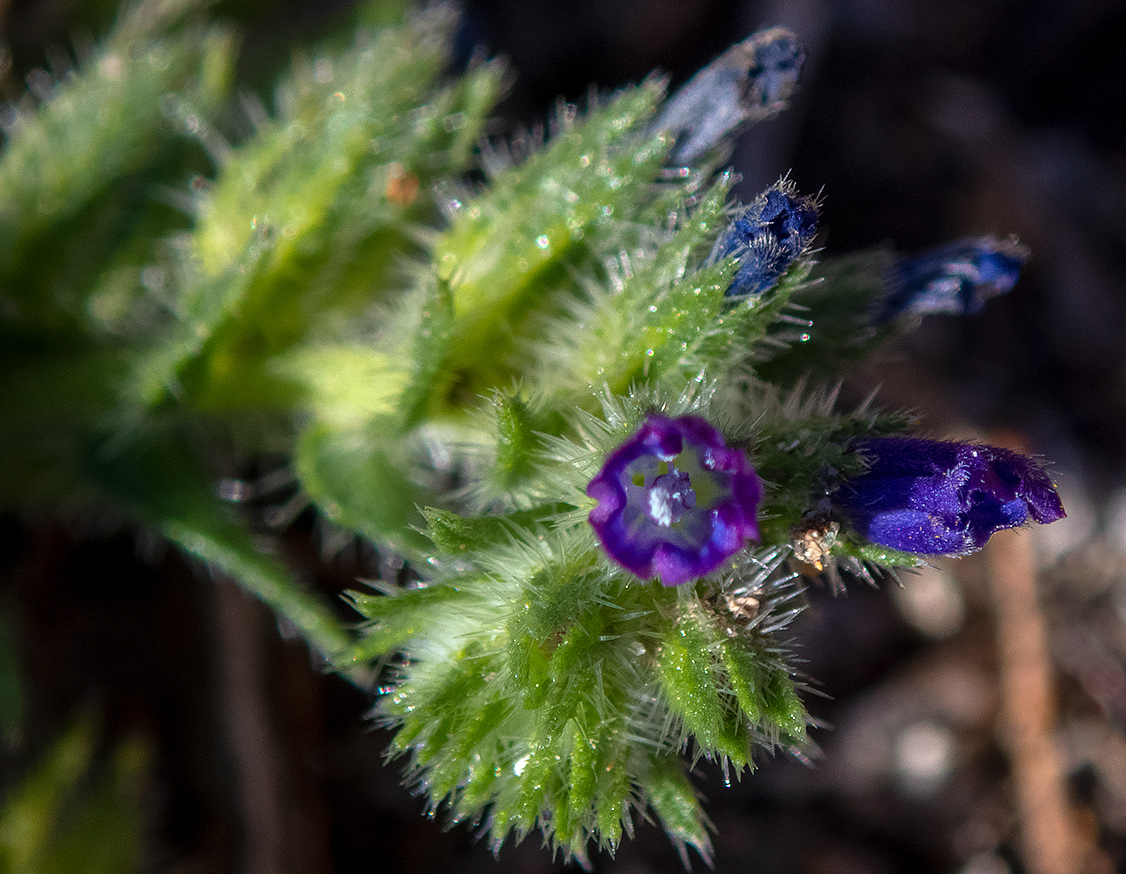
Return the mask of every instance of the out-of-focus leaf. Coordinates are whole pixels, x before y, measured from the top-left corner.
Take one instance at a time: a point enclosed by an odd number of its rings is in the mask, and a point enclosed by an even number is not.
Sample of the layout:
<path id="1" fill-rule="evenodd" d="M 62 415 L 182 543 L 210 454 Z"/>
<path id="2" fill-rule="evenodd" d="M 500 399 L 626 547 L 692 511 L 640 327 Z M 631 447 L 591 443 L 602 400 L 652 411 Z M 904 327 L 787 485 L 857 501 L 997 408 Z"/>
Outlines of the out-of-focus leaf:
<path id="1" fill-rule="evenodd" d="M 332 665 L 352 663 L 353 642 L 340 621 L 320 598 L 299 585 L 282 561 L 262 550 L 247 530 L 224 513 L 217 497 L 193 461 L 192 449 L 172 437 L 151 437 L 112 452 L 92 452 L 88 458 L 88 473 L 107 497 L 126 508 L 133 516 L 158 531 L 192 555 L 218 568 L 297 626 L 305 640 Z"/>
<path id="2" fill-rule="evenodd" d="M 437 502 L 437 496 L 408 477 L 406 460 L 396 457 L 397 441 L 374 421 L 351 427 L 335 427 L 323 422 L 313 422 L 300 437 L 296 448 L 295 464 L 301 484 L 329 519 L 363 534 L 375 542 L 407 554 L 425 554 L 430 542 L 420 531 L 425 524 L 420 508 Z"/>
<path id="3" fill-rule="evenodd" d="M 105 767 L 93 766 L 95 743 L 93 721 L 82 720 L 43 754 L 33 770 L 0 806 L 0 874 L 134 874 L 140 861 L 144 818 L 141 793 L 148 769 L 149 751 L 141 740 L 127 739 L 114 752 Z"/>

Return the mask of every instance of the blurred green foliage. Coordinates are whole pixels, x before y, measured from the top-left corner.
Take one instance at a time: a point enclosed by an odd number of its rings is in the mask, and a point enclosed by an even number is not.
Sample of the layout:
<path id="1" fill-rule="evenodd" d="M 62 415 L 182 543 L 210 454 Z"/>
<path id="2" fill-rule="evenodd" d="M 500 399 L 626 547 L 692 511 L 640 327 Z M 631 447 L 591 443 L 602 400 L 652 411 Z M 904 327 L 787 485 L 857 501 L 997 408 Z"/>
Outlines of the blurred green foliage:
<path id="1" fill-rule="evenodd" d="M 139 869 L 145 824 L 143 801 L 149 756 L 146 746 L 137 739 L 122 741 L 101 766 L 95 766 L 96 742 L 95 721 L 88 718 L 78 722 L 41 755 L 35 767 L 6 796 L 0 807 L 0 872 L 7 874 L 129 874 Z"/>

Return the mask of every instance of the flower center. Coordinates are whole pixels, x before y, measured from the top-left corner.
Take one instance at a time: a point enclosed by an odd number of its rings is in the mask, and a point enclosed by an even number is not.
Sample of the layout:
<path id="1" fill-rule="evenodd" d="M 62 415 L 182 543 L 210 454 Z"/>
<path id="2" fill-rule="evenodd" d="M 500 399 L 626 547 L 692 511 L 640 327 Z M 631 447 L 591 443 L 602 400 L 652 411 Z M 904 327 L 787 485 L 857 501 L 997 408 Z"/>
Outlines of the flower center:
<path id="1" fill-rule="evenodd" d="M 648 491 L 648 515 L 660 526 L 669 527 L 679 522 L 686 511 L 696 509 L 696 495 L 689 475 L 672 466 L 668 472 L 655 478 Z"/>

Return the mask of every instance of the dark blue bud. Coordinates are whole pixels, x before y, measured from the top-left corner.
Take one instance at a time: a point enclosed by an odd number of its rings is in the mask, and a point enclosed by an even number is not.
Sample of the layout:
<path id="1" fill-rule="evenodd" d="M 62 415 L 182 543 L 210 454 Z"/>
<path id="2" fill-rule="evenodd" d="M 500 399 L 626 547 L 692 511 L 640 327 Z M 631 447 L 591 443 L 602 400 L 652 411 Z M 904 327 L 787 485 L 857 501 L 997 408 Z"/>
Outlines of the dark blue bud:
<path id="1" fill-rule="evenodd" d="M 833 504 L 845 514 L 857 532 L 871 542 L 907 552 L 928 555 L 962 555 L 981 549 L 995 531 L 1018 526 L 1029 520 L 1047 524 L 1066 516 L 1052 481 L 1038 462 L 1013 450 L 983 445 L 888 437 L 860 440 L 856 447 L 871 464 L 866 472 L 843 483 L 833 495 Z"/>
<path id="2" fill-rule="evenodd" d="M 1008 291 L 1013 287 L 1029 254 L 1028 250 L 1014 240 L 1000 240 L 990 237 L 980 237 L 953 242 L 915 255 L 899 257 L 893 265 L 886 280 L 886 293 L 879 306 L 875 321 L 882 324 L 901 314 L 923 315 L 933 313 L 969 314 L 979 311 L 988 299 Z"/>
<path id="3" fill-rule="evenodd" d="M 775 284 L 795 260 L 805 253 L 817 232 L 817 206 L 813 198 L 797 195 L 790 183 L 782 182 L 763 193 L 735 219 L 717 243 L 713 259 L 734 255 L 738 261 L 739 267 L 727 291 L 727 296 L 742 296 L 759 294 Z"/>
<path id="4" fill-rule="evenodd" d="M 791 32 L 782 28 L 773 28 L 758 33 L 731 48 L 701 71 L 669 98 L 654 124 L 654 131 L 664 131 L 676 139 L 668 157 L 669 163 L 678 166 L 689 165 L 719 146 L 743 124 L 768 118 L 784 109 L 795 87 L 805 56 L 802 46 Z"/>
<path id="5" fill-rule="evenodd" d="M 795 37 L 787 32 L 776 28 L 774 39 L 758 46 L 754 56 L 754 63 L 748 70 L 747 75 L 753 87 L 748 91 L 757 97 L 759 106 L 764 109 L 784 103 L 793 91 L 805 59 L 804 49 Z"/>

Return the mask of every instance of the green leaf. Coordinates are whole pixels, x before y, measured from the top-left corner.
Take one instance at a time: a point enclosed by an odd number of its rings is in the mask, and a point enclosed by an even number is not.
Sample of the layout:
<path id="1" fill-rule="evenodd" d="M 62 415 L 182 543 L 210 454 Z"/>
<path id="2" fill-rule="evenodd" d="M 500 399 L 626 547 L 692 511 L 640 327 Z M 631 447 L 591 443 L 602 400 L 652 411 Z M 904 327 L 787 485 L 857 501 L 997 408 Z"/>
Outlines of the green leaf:
<path id="1" fill-rule="evenodd" d="M 703 363 L 697 355 L 703 340 L 715 332 L 722 321 L 716 318 L 725 310 L 724 297 L 734 266 L 726 262 L 700 270 L 717 234 L 728 222 L 726 198 L 734 178 L 726 173 L 713 185 L 687 215 L 681 218 L 675 232 L 667 233 L 651 253 L 639 252 L 630 256 L 629 271 L 618 288 L 609 283 L 592 284 L 590 300 L 575 319 L 562 321 L 551 340 L 565 347 L 566 368 L 558 368 L 559 351 L 553 348 L 551 358 L 544 362 L 562 373 L 544 372 L 539 378 L 545 386 L 564 385 L 564 397 L 572 400 L 589 392 L 589 387 L 605 384 L 613 393 L 625 393 L 634 383 L 655 382 L 671 369 L 693 378 L 705 364 L 723 366 L 741 357 L 729 351 Z"/>
<path id="2" fill-rule="evenodd" d="M 630 756 L 627 747 L 613 736 L 600 738 L 597 770 L 597 792 L 595 806 L 595 823 L 602 845 L 612 850 L 621 838 L 623 823 L 627 822 L 634 791 L 633 776 L 628 765 Z M 615 730 L 615 725 L 607 723 L 607 734 Z"/>
<path id="3" fill-rule="evenodd" d="M 472 553 L 486 553 L 490 548 L 512 544 L 518 533 L 541 528 L 557 513 L 564 509 L 566 505 L 553 504 L 543 507 L 491 516 L 460 516 L 450 511 L 433 508 L 423 508 L 422 512 L 427 524 L 426 533 L 440 552 L 453 556 Z"/>
<path id="4" fill-rule="evenodd" d="M 534 828 L 544 812 L 553 809 L 555 800 L 562 802 L 562 779 L 560 773 L 561 764 L 552 746 L 544 747 L 534 747 L 523 757 L 517 761 L 515 768 L 521 778 L 515 786 L 516 790 L 512 798 L 498 802 L 494 810 L 495 822 L 491 829 L 494 839 L 502 839 L 510 831 L 515 832 L 518 840 Z"/>
<path id="5" fill-rule="evenodd" d="M 555 139 L 524 162 L 499 174 L 481 195 L 461 205 L 449 228 L 435 243 L 434 256 L 440 277 L 452 286 L 453 321 L 441 367 L 430 370 L 436 378 L 428 393 L 434 406 L 450 405 L 503 383 L 525 318 L 545 304 L 545 290 L 567 277 L 566 266 L 591 251 L 615 238 L 614 222 L 625 222 L 649 200 L 647 192 L 662 163 L 667 145 L 663 137 L 642 133 L 664 89 L 654 83 L 627 90 L 577 123 L 568 115 Z"/>
<path id="6" fill-rule="evenodd" d="M 597 747 L 595 742 L 583 736 L 572 721 L 571 725 L 570 753 L 566 760 L 568 777 L 566 804 L 562 807 L 566 812 L 565 822 L 561 824 L 559 831 L 571 843 L 579 844 L 585 841 L 587 833 L 593 826 L 593 816 L 597 787 L 597 769 L 599 758 Z"/>
<path id="7" fill-rule="evenodd" d="M 761 723 L 763 713 L 762 670 L 760 664 L 761 655 L 752 648 L 746 638 L 737 637 L 720 640 L 720 652 L 723 665 L 727 673 L 729 682 L 739 704 L 748 719 L 754 723 Z"/>
<path id="8" fill-rule="evenodd" d="M 808 722 L 808 715 L 796 692 L 793 681 L 784 665 L 774 663 L 765 674 L 763 685 L 764 716 L 778 726 L 785 740 L 790 744 L 803 745 L 806 739 L 806 726 Z"/>
<path id="9" fill-rule="evenodd" d="M 297 348 L 267 363 L 270 373 L 291 381 L 300 387 L 300 399 L 296 401 L 303 409 L 312 411 L 318 420 L 340 427 L 355 427 L 380 417 L 388 417 L 394 413 L 406 380 L 406 372 L 385 352 L 373 346 L 333 344 L 326 344 Z M 254 406 L 249 398 L 244 406 Z"/>
<path id="10" fill-rule="evenodd" d="M 404 258 L 419 256 L 418 224 L 436 218 L 429 192 L 438 178 L 463 170 L 491 102 L 500 93 L 501 69 L 496 65 L 477 66 L 459 86 L 438 88 L 455 20 L 448 10 L 436 8 L 413 16 L 406 26 L 357 35 L 355 45 L 344 51 L 325 50 L 314 64 L 298 64 L 293 77 L 282 86 L 277 117 L 261 124 L 254 137 L 229 152 L 210 191 L 199 198 L 199 219 L 191 239 L 191 254 L 177 278 L 179 329 L 175 338 L 138 369 L 137 393 L 152 404 L 172 393 L 208 408 L 241 402 L 242 374 L 305 340 L 333 338 L 340 326 L 363 314 L 398 282 Z"/>
<path id="11" fill-rule="evenodd" d="M 750 750 L 740 717 L 721 696 L 719 685 L 720 677 L 711 652 L 712 635 L 705 628 L 697 610 L 687 607 L 682 609 L 676 624 L 667 630 L 662 637 L 658 659 L 658 673 L 663 694 L 673 712 L 679 716 L 704 753 L 729 758 L 738 769 L 750 763 Z"/>
<path id="12" fill-rule="evenodd" d="M 510 488 L 528 476 L 532 469 L 540 446 L 540 439 L 533 426 L 533 418 L 526 402 L 517 396 L 498 393 L 493 395 L 493 408 L 497 424 L 497 452 L 494 471 L 498 486 L 502 489 Z"/>
<path id="13" fill-rule="evenodd" d="M 694 847 L 710 867 L 712 849 L 708 831 L 708 823 L 704 815 L 697 795 L 684 773 L 682 765 L 677 757 L 667 755 L 654 759 L 652 767 L 641 782 L 645 790 L 645 799 L 656 814 L 663 828 L 676 844 L 684 864 L 688 864 L 686 846 Z"/>
<path id="14" fill-rule="evenodd" d="M 394 589 L 388 594 L 349 593 L 349 598 L 356 610 L 370 621 L 362 628 L 360 639 L 356 646 L 356 658 L 361 663 L 387 655 L 409 644 L 412 639 L 434 633 L 434 628 L 442 622 L 444 614 L 461 609 L 467 598 L 465 590 L 454 585 L 441 584 L 409 589 Z"/>
<path id="15" fill-rule="evenodd" d="M 309 645 L 322 654 L 326 661 L 346 674 L 356 659 L 354 643 L 336 618 L 319 597 L 299 586 L 284 565 L 274 557 L 260 551 L 246 531 L 219 518 L 218 514 L 187 511 L 163 514 L 156 522 L 165 536 L 189 553 L 218 568 L 295 625 Z"/>
<path id="16" fill-rule="evenodd" d="M 381 423 L 373 422 L 351 427 L 335 427 L 325 422 L 313 422 L 300 434 L 295 451 L 295 465 L 302 486 L 329 520 L 361 533 L 374 541 L 406 554 L 426 554 L 429 541 L 419 532 L 425 521 L 419 508 L 434 501 L 435 496 L 428 490 L 411 480 L 404 471 L 409 468 L 398 452 L 396 438 Z"/>
<path id="17" fill-rule="evenodd" d="M 89 291 L 98 271 L 89 269 L 105 258 L 106 245 L 81 245 L 69 254 L 86 267 L 85 282 L 46 294 L 38 281 L 13 281 L 20 276 L 36 277 L 53 268 L 54 260 L 44 262 L 43 253 L 52 252 L 55 259 L 73 247 L 62 229 L 84 212 L 101 215 L 92 205 L 117 199 L 113 187 L 130 174 L 153 170 L 168 159 L 179 135 L 167 116 L 169 94 L 206 116 L 228 92 L 233 64 L 232 39 L 226 32 L 190 29 L 163 40 L 138 24 L 139 13 L 126 21 L 79 73 L 61 83 L 53 97 L 37 113 L 24 116 L 0 157 L 0 273 L 18 316 L 29 321 L 59 319 L 68 309 L 82 311 L 81 291 Z M 150 11 L 155 4 L 141 4 Z"/>

